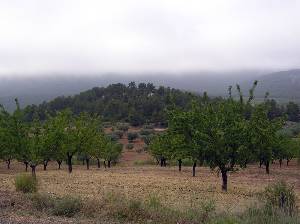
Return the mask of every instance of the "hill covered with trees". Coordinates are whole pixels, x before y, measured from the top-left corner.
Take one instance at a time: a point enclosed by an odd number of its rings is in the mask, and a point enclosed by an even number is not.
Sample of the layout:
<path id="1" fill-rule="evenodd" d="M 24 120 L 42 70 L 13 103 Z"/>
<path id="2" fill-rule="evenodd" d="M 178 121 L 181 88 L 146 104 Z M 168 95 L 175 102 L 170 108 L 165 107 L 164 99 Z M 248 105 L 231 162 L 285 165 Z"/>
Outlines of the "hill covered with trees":
<path id="1" fill-rule="evenodd" d="M 64 96 L 58 97 L 48 102 L 44 102 L 39 105 L 31 105 L 24 108 L 25 120 L 33 122 L 34 116 L 38 116 L 41 120 L 45 120 L 48 114 L 53 116 L 57 112 L 69 108 L 76 116 L 82 112 L 87 112 L 102 117 L 102 121 L 119 122 L 128 122 L 135 127 L 147 123 L 154 123 L 158 125 L 166 125 L 166 109 L 175 106 L 181 109 L 190 109 L 192 101 L 196 101 L 200 103 L 204 100 L 203 96 L 199 94 L 163 86 L 156 87 L 151 83 L 139 83 L 131 82 L 127 85 L 119 83 L 115 84 L 111 84 L 106 87 L 96 87 L 73 96 Z M 270 119 L 282 116 L 287 116 L 287 120 L 295 122 L 300 122 L 300 111 L 299 107 L 296 103 L 290 102 L 284 106 L 278 103 L 273 99 L 267 99 L 266 102 L 268 105 L 269 110 L 268 114 Z M 220 97 L 210 98 L 205 94 L 206 100 L 217 101 L 224 99 Z"/>
<path id="2" fill-rule="evenodd" d="M 34 116 L 38 115 L 42 120 L 46 118 L 47 113 L 51 114 L 69 108 L 74 114 L 78 114 L 84 111 L 93 114 L 100 115 L 104 121 L 122 121 L 129 122 L 135 126 L 147 123 L 153 123 L 162 124 L 166 121 L 165 114 L 165 109 L 168 107 L 175 106 L 185 109 L 190 107 L 192 100 L 201 101 L 203 97 L 193 93 L 171 88 L 161 86 L 157 88 L 151 83 L 139 83 L 138 86 L 135 82 L 131 82 L 127 85 L 121 84 L 122 83 L 108 85 L 107 87 L 96 87 L 77 95 L 65 97 L 65 96 L 58 97 L 49 102 L 45 102 L 39 105 L 34 105 L 28 106 L 24 109 L 26 120 L 32 121 Z"/>

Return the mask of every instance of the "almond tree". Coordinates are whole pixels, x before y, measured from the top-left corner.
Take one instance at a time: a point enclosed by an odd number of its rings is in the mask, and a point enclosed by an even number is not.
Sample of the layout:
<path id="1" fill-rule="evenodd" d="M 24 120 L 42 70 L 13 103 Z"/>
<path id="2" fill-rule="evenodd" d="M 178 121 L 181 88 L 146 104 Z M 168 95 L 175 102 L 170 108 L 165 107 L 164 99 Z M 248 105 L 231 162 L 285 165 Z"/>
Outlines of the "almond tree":
<path id="1" fill-rule="evenodd" d="M 65 130 L 67 126 L 67 122 L 68 112 L 64 111 L 65 112 L 58 112 L 56 116 L 54 117 L 48 117 L 48 118 L 45 125 L 45 130 L 46 134 L 44 144 L 42 156 L 43 156 L 44 162 L 49 160 L 52 159 L 56 161 L 58 165 L 58 169 L 62 168 L 61 167 L 62 161 L 65 160 L 66 156 L 64 150 L 64 143 L 66 139 L 66 132 Z M 45 163 L 44 165 L 44 170 L 45 168 Z"/>
<path id="2" fill-rule="evenodd" d="M 97 162 L 97 167 L 100 168 L 100 160 L 105 157 L 104 156 L 105 149 L 107 146 L 109 142 L 109 140 L 107 136 L 102 132 L 99 132 L 94 138 L 93 143 L 90 154 L 95 158 L 96 158 Z"/>
<path id="3" fill-rule="evenodd" d="M 38 120 L 34 120 L 31 124 L 28 129 L 27 136 L 28 141 L 27 148 L 27 155 L 28 161 L 32 171 L 32 175 L 35 179 L 36 175 L 36 168 L 39 164 L 43 162 L 43 158 L 42 155 L 45 137 L 45 131 L 42 126 L 40 122 Z"/>
<path id="4" fill-rule="evenodd" d="M 2 105 L 0 105 L 0 159 L 4 160 L 5 161 L 7 165 L 7 169 L 10 169 L 10 166 L 11 160 L 15 158 L 16 154 L 16 146 L 14 140 L 14 136 L 11 129 L 11 118 L 10 114 L 6 111 Z"/>
<path id="5" fill-rule="evenodd" d="M 94 118 L 85 113 L 81 113 L 79 116 L 73 117 L 69 114 L 65 117 L 66 125 L 65 132 L 66 132 L 65 136 L 66 136 L 64 143 L 64 150 L 67 157 L 69 174 L 72 172 L 72 159 L 75 154 L 79 154 L 86 153 L 87 163 L 89 160 L 90 152 L 92 145 L 92 141 L 98 130 L 96 128 L 100 126 L 97 118 Z M 87 169 L 89 166 L 88 162 Z"/>
<path id="6" fill-rule="evenodd" d="M 113 161 L 116 162 L 120 156 L 122 151 L 122 144 L 120 144 L 111 140 L 107 143 L 103 152 L 103 158 L 108 164 L 108 168 L 112 167 L 111 166 L 111 162 Z"/>
<path id="7" fill-rule="evenodd" d="M 276 119 L 270 120 L 267 114 L 267 110 L 264 104 L 260 104 L 255 107 L 252 114 L 249 124 L 249 136 L 251 139 L 250 149 L 254 150 L 258 160 L 264 164 L 266 168 L 266 173 L 269 174 L 270 172 L 270 164 L 274 156 L 274 152 L 278 146 L 279 137 L 278 132 L 283 126 L 283 119 Z"/>

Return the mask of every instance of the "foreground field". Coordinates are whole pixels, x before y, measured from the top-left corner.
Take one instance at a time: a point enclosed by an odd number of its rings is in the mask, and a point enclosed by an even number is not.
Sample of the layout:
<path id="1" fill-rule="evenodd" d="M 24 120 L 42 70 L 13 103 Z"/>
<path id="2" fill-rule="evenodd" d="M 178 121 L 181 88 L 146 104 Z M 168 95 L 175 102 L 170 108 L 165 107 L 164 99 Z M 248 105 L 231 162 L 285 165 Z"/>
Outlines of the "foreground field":
<path id="1" fill-rule="evenodd" d="M 37 171 L 37 176 L 39 183 L 39 191 L 59 195 L 74 194 L 84 198 L 94 199 L 100 198 L 105 194 L 112 191 L 124 194 L 131 198 L 144 199 L 151 196 L 158 196 L 164 204 L 173 207 L 179 208 L 184 208 L 204 201 L 211 200 L 215 202 L 218 211 L 238 212 L 246 208 L 257 201 L 257 197 L 256 193 L 260 192 L 265 186 L 280 179 L 286 180 L 290 184 L 294 185 L 296 193 L 300 198 L 300 179 L 299 168 L 294 161 L 289 167 L 283 166 L 281 169 L 276 163 L 272 167 L 270 175 L 266 175 L 264 170 L 253 165 L 242 171 L 230 174 L 229 181 L 229 189 L 227 193 L 222 192 L 220 187 L 221 181 L 216 172 L 213 172 L 207 168 L 203 167 L 197 168 L 196 177 L 191 177 L 191 167 L 184 167 L 182 172 L 178 172 L 176 167 L 170 167 L 162 168 L 155 166 L 135 166 L 125 167 L 117 166 L 110 169 L 97 169 L 92 167 L 90 170 L 85 170 L 84 166 L 75 166 L 73 174 L 68 174 L 66 170 L 57 170 L 56 164 L 50 164 L 47 171 L 43 171 L 41 166 Z M 6 170 L 5 164 L 1 163 L 0 172 L 0 190 L 12 192 L 15 191 L 14 184 L 14 178 L 17 173 L 22 172 L 24 168 L 19 164 L 14 163 L 11 170 Z"/>

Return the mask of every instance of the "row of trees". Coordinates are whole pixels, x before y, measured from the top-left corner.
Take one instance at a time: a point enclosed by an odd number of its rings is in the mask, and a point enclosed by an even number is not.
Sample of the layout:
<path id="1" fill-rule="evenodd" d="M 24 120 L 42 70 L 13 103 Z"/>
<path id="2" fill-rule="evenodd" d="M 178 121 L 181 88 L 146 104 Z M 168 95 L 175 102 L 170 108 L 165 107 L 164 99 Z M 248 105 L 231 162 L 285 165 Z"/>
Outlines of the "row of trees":
<path id="1" fill-rule="evenodd" d="M 298 146 L 290 139 L 277 133 L 282 128 L 284 121 L 282 118 L 278 118 L 270 119 L 268 115 L 269 111 L 268 104 L 264 103 L 257 105 L 252 105 L 253 97 L 253 93 L 257 83 L 256 81 L 250 91 L 250 95 L 249 100 L 245 101 L 238 85 L 237 87 L 240 96 L 239 100 L 234 100 L 231 94 L 231 86 L 229 89 L 229 95 L 228 99 L 214 102 L 204 101 L 201 103 L 195 102 L 190 110 L 183 110 L 175 108 L 169 111 L 169 126 L 167 132 L 154 138 L 150 145 L 151 153 L 159 160 L 164 167 L 167 159 L 177 159 L 181 171 L 182 160 L 187 158 L 194 161 L 193 170 L 193 176 L 195 176 L 195 170 L 197 163 L 201 165 L 205 163 L 213 169 L 217 168 L 222 176 L 222 189 L 227 191 L 227 184 L 228 172 L 232 171 L 236 171 L 239 167 L 244 168 L 250 163 L 258 161 L 266 166 L 266 172 L 269 173 L 270 163 L 275 159 L 279 159 L 280 164 L 284 158 L 289 160 L 293 157 Z"/>
<path id="2" fill-rule="evenodd" d="M 36 168 L 39 164 L 43 164 L 45 171 L 50 160 L 57 161 L 59 169 L 63 161 L 67 161 L 69 173 L 72 173 L 72 160 L 74 156 L 82 156 L 86 161 L 87 167 L 89 170 L 89 162 L 92 157 L 97 159 L 99 168 L 101 159 L 108 163 L 109 168 L 112 161 L 116 161 L 120 155 L 122 150 L 122 146 L 108 137 L 102 130 L 99 118 L 91 116 L 86 113 L 81 113 L 75 117 L 69 110 L 56 113 L 56 116 L 48 117 L 46 121 L 41 121 L 36 117 L 30 122 L 25 122 L 23 112 L 20 108 L 16 99 L 17 109 L 13 114 L 9 114 L 2 106 L 0 113 L 0 158 L 6 161 L 8 169 L 13 158 L 25 163 L 26 171 L 29 165 L 34 176 Z"/>

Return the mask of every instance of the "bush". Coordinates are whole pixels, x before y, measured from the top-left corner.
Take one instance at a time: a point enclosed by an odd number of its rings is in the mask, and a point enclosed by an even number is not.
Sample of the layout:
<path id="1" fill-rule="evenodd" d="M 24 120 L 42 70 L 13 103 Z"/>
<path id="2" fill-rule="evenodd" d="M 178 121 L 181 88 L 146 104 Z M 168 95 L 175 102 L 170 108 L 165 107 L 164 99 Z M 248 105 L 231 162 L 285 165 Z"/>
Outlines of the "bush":
<path id="1" fill-rule="evenodd" d="M 143 129 L 140 131 L 140 135 L 142 135 L 147 136 L 152 134 L 155 132 L 151 129 Z"/>
<path id="2" fill-rule="evenodd" d="M 45 194 L 33 194 L 29 196 L 29 198 L 32 202 L 34 208 L 40 211 L 44 211 L 49 213 L 50 214 L 54 215 L 61 216 L 71 217 L 80 212 L 83 205 L 81 199 L 76 197 L 70 196 L 65 196 L 61 198 L 53 197 L 51 195 L 47 194 L 43 193 Z"/>
<path id="3" fill-rule="evenodd" d="M 129 142 L 133 142 L 133 140 L 135 140 L 138 136 L 139 135 L 135 132 L 129 132 L 127 135 L 128 140 Z"/>
<path id="4" fill-rule="evenodd" d="M 81 210 L 82 206 L 82 202 L 80 198 L 78 198 L 70 196 L 65 196 L 61 198 L 56 200 L 55 201 L 54 206 L 52 212 L 54 215 L 61 216 L 71 217 L 78 213 Z"/>
<path id="5" fill-rule="evenodd" d="M 119 138 L 119 136 L 114 133 L 110 133 L 112 134 L 108 134 L 107 137 L 113 141 L 117 141 Z"/>
<path id="6" fill-rule="evenodd" d="M 35 193 L 37 194 L 31 194 L 29 197 L 30 200 L 32 201 L 33 207 L 40 211 L 48 211 L 52 209 L 53 209 L 55 201 L 50 195 L 46 194 L 42 193 L 44 194 Z"/>
<path id="7" fill-rule="evenodd" d="M 130 143 L 126 145 L 126 148 L 129 149 L 133 149 L 134 148 L 134 144 Z"/>
<path id="8" fill-rule="evenodd" d="M 279 209 L 291 215 L 292 214 L 296 212 L 296 196 L 294 190 L 292 186 L 288 186 L 286 182 L 282 181 L 280 181 L 275 183 L 268 186 L 263 193 L 263 197 L 265 200 L 267 206 L 271 208 Z"/>
<path id="9" fill-rule="evenodd" d="M 15 183 L 16 191 L 22 191 L 24 193 L 30 193 L 37 192 L 37 182 L 36 178 L 35 178 L 30 175 L 20 174 L 21 175 L 17 175 L 15 179 Z"/>
<path id="10" fill-rule="evenodd" d="M 112 134 L 118 136 L 119 139 L 121 139 L 123 135 L 123 131 L 118 130 L 116 131 Z"/>
<path id="11" fill-rule="evenodd" d="M 148 125 L 144 125 L 143 128 L 144 129 L 154 129 L 154 124 L 146 124 Z"/>
<path id="12" fill-rule="evenodd" d="M 129 127 L 129 125 L 127 124 L 118 124 L 117 127 L 118 130 L 120 130 L 124 132 L 128 131 Z"/>

